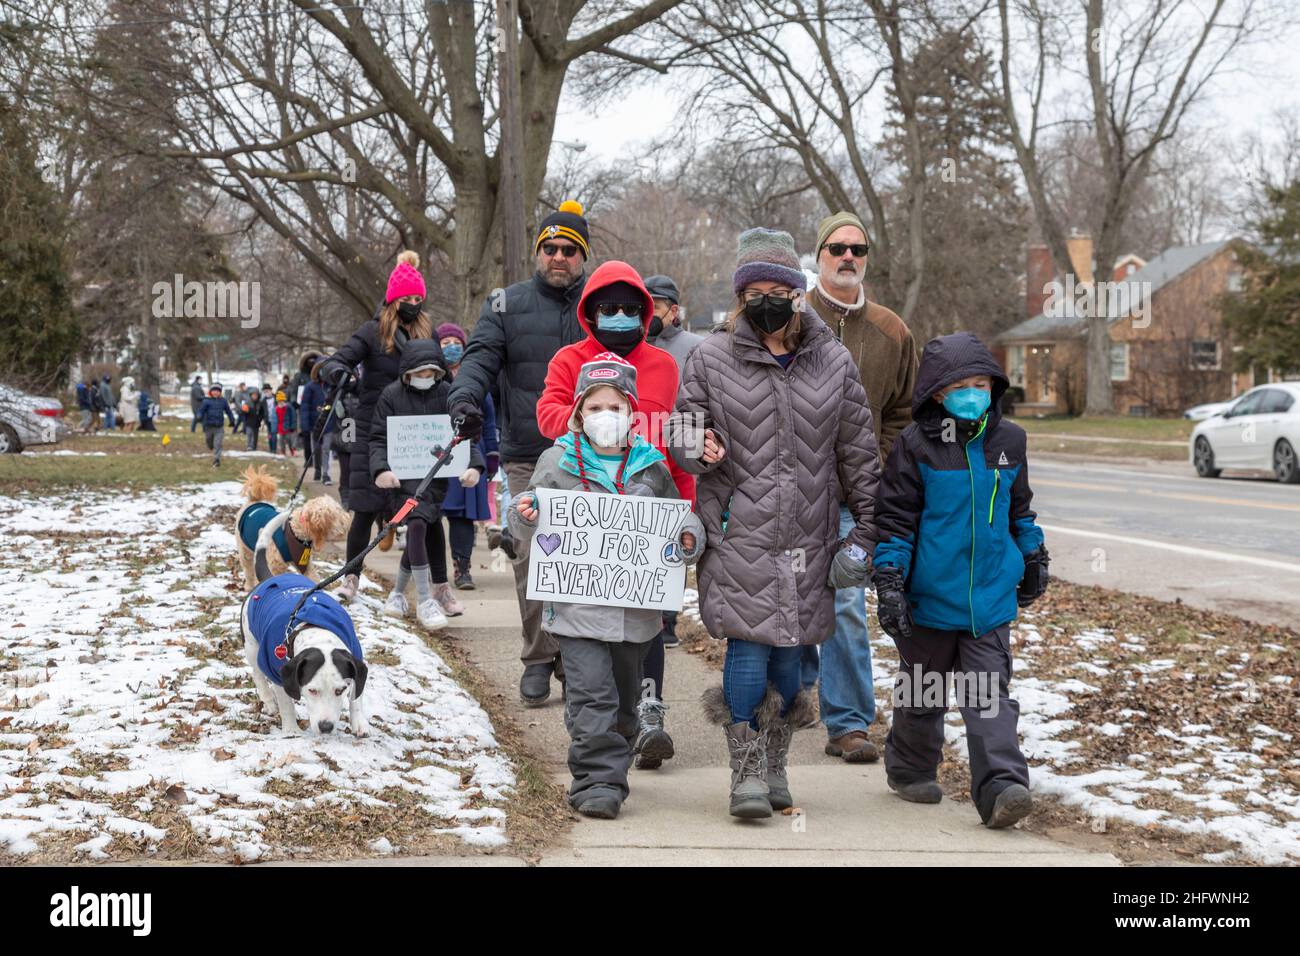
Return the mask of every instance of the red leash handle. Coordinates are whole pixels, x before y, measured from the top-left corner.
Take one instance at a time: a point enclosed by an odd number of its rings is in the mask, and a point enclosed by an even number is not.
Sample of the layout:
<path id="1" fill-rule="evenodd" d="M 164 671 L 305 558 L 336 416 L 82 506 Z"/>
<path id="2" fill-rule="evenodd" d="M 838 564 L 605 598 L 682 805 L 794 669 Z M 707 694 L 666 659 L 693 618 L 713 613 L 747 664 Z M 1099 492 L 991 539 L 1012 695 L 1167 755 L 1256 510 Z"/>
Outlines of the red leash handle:
<path id="1" fill-rule="evenodd" d="M 408 497 L 403 505 L 393 516 L 390 520 L 389 525 L 400 525 L 405 518 L 418 504 L 418 500 L 413 497 Z"/>

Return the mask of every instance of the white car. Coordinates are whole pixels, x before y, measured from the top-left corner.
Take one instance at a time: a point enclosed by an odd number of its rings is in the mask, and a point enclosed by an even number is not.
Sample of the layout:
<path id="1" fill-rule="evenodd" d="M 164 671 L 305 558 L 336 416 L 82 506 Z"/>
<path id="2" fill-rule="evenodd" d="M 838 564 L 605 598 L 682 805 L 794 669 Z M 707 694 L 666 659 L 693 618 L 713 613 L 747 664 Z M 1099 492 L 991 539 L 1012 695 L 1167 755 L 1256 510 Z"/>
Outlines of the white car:
<path id="1" fill-rule="evenodd" d="M 1282 382 L 1258 386 L 1245 393 L 1224 411 L 1199 423 L 1190 438 L 1191 459 L 1200 477 L 1217 478 L 1223 469 L 1272 470 L 1280 483 L 1300 483 L 1300 460 L 1297 456 L 1300 445 L 1300 382 Z"/>
<path id="2" fill-rule="evenodd" d="M 1195 421 L 1202 421 L 1220 414 L 1229 408 L 1238 399 L 1233 399 L 1225 402 L 1219 402 L 1207 403 L 1191 407 L 1183 413 L 1183 418 Z"/>
<path id="3" fill-rule="evenodd" d="M 0 453 L 18 453 L 27 445 L 55 443 L 66 437 L 70 431 L 63 418 L 63 405 L 58 399 L 34 396 L 0 383 Z"/>

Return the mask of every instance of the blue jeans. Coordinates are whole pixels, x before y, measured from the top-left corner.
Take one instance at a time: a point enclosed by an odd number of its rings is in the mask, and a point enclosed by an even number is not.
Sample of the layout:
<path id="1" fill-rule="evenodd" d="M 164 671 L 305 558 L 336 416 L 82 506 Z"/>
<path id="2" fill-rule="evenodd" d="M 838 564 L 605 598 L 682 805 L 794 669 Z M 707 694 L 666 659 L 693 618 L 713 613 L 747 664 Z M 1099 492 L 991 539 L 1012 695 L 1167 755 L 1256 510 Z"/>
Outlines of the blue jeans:
<path id="1" fill-rule="evenodd" d="M 856 730 L 865 730 L 875 719 L 875 701 L 865 603 L 865 588 L 838 589 L 835 594 L 836 624 L 833 636 L 818 647 L 806 646 L 801 664 L 801 682 L 806 688 L 820 679 L 820 716 L 831 739 Z M 841 505 L 839 534 L 843 537 L 853 529 L 854 522 L 847 508 Z"/>
<path id="2" fill-rule="evenodd" d="M 766 692 L 768 683 L 772 683 L 784 699 L 783 714 L 800 690 L 799 674 L 802 648 L 798 646 L 777 647 L 739 639 L 728 639 L 723 674 L 724 695 L 730 709 L 733 724 L 747 722 L 757 729 L 755 714 Z"/>

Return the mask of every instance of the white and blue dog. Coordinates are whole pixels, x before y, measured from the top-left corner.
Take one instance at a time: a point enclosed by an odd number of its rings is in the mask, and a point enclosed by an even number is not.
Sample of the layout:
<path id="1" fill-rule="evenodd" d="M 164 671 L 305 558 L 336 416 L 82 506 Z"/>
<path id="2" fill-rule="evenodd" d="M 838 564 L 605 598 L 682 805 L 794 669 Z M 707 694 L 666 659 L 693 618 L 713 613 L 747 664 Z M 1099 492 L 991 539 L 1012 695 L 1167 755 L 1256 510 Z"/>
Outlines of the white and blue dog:
<path id="1" fill-rule="evenodd" d="M 361 699 L 368 673 L 352 620 L 340 603 L 322 590 L 310 595 L 289 627 L 294 607 L 315 584 L 305 576 L 288 573 L 273 576 L 256 587 L 246 598 L 240 611 L 245 657 L 251 668 L 257 693 L 271 715 L 279 714 L 283 733 L 298 734 L 295 701 L 306 702 L 310 730 L 328 734 L 338 725 L 346 703 L 349 724 L 355 737 L 366 737 L 370 730 Z"/>

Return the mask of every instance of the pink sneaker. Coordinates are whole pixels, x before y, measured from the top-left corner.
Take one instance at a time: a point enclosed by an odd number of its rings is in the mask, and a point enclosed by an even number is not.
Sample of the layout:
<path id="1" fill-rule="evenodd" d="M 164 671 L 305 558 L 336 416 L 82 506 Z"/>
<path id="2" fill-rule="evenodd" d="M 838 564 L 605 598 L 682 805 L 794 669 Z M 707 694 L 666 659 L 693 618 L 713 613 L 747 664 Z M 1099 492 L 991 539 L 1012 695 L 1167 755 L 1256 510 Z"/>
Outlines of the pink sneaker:
<path id="1" fill-rule="evenodd" d="M 464 613 L 464 607 L 457 599 L 449 584 L 445 582 L 434 586 L 433 595 L 441 606 L 448 617 L 459 616 Z"/>

